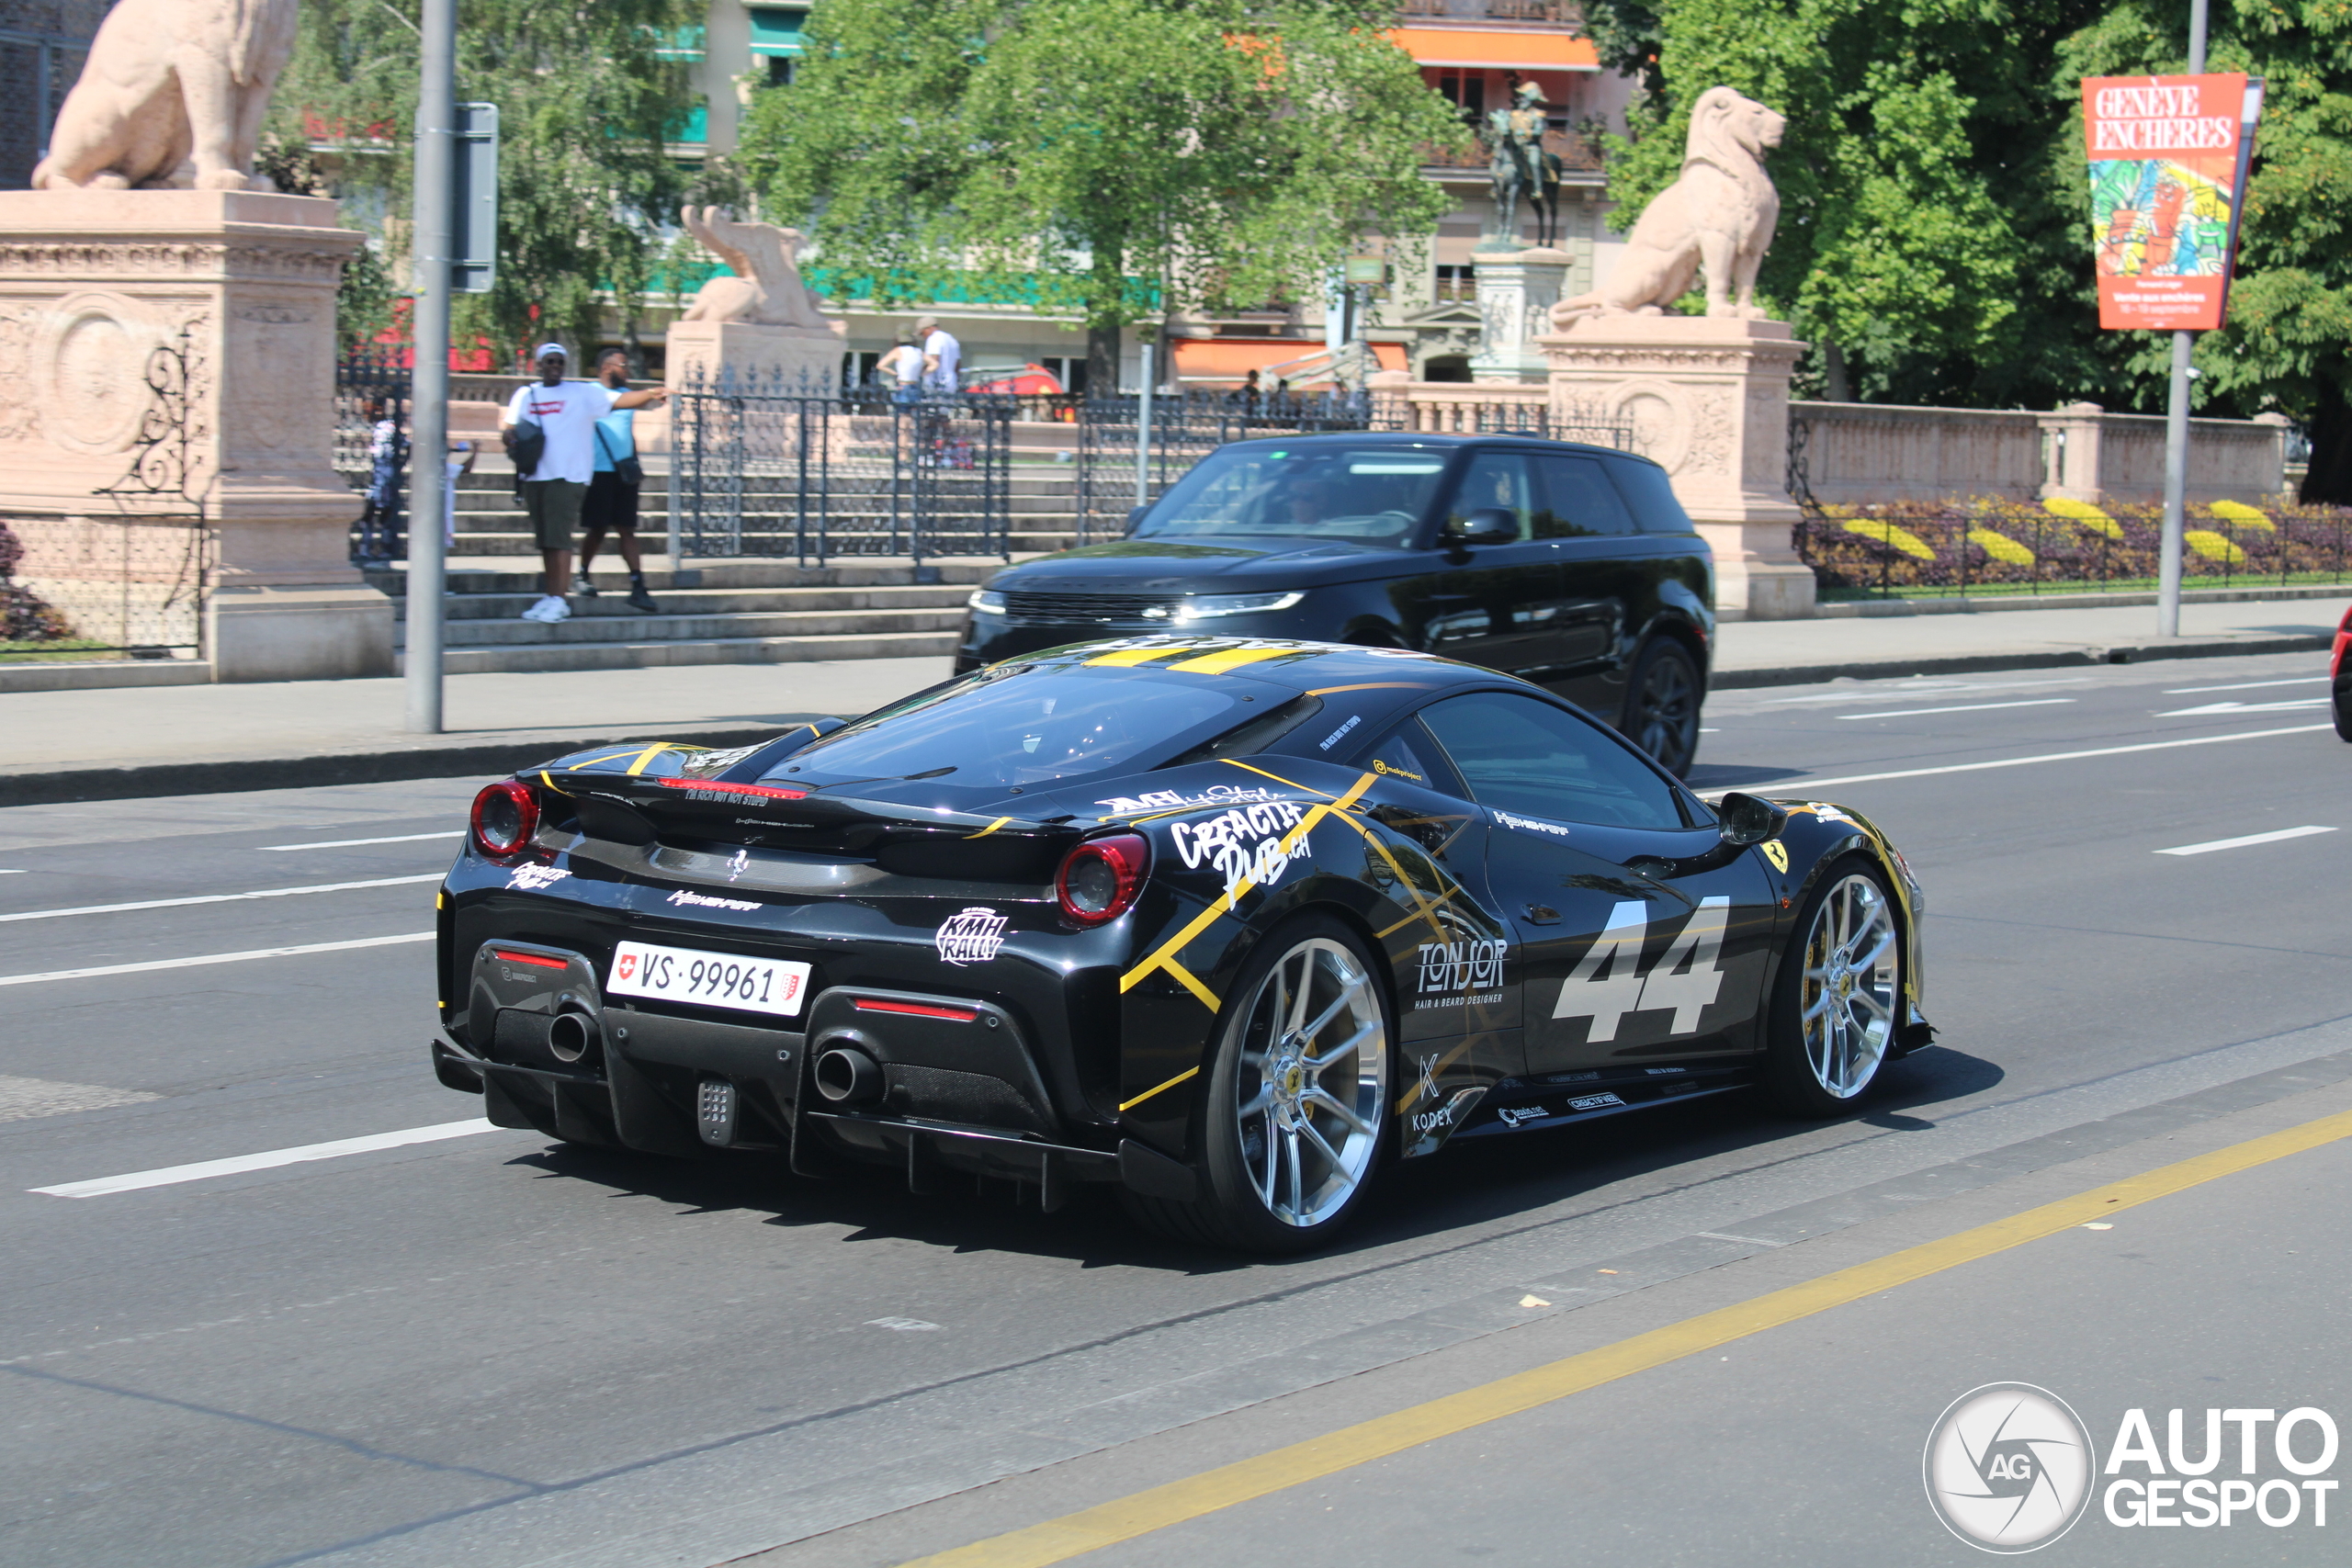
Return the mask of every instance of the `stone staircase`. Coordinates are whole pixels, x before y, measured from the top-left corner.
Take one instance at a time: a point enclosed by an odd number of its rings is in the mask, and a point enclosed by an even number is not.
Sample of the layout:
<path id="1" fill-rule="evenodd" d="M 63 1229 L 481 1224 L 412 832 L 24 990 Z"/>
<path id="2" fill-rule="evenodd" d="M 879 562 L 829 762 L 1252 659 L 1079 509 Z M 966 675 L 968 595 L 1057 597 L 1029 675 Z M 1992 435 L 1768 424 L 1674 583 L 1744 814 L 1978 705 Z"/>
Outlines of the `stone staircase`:
<path id="1" fill-rule="evenodd" d="M 654 464 L 643 491 L 640 533 L 648 556 L 648 584 L 661 613 L 643 615 L 625 604 L 628 579 L 609 543 L 596 562 L 597 598 L 573 597 L 571 618 L 549 626 L 519 618 L 537 596 L 538 560 L 510 478 L 494 451 L 460 481 L 445 620 L 445 667 L 449 673 L 595 670 L 716 663 L 768 662 L 947 655 L 958 645 L 969 592 L 1006 564 L 1001 558 L 932 557 L 919 565 L 905 558 L 831 556 L 824 566 L 768 558 L 671 558 L 667 554 L 667 479 Z M 1068 468 L 1023 465 L 1011 481 L 1013 559 L 1065 547 L 1072 541 L 1075 476 Z M 369 572 L 369 581 L 401 604 L 400 643 L 404 662 L 406 572 L 398 567 Z"/>

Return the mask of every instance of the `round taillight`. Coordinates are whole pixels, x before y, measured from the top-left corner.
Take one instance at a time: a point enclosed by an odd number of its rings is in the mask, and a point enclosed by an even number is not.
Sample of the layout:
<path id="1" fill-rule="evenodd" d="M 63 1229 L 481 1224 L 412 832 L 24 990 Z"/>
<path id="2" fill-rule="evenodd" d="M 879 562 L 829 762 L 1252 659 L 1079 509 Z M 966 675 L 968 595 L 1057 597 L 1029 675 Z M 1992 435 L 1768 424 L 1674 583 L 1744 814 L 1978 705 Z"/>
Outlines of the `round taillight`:
<path id="1" fill-rule="evenodd" d="M 475 845 L 486 855 L 501 859 L 519 852 L 530 843 L 536 833 L 539 814 L 535 796 L 527 787 L 511 779 L 486 786 L 475 796 L 470 814 L 470 828 Z"/>
<path id="2" fill-rule="evenodd" d="M 1067 919 L 1081 926 L 1097 926 L 1117 919 L 1131 908 L 1142 890 L 1149 864 L 1149 843 L 1141 834 L 1121 833 L 1091 839 L 1080 843 L 1066 856 L 1057 874 L 1055 885 L 1059 908 Z"/>

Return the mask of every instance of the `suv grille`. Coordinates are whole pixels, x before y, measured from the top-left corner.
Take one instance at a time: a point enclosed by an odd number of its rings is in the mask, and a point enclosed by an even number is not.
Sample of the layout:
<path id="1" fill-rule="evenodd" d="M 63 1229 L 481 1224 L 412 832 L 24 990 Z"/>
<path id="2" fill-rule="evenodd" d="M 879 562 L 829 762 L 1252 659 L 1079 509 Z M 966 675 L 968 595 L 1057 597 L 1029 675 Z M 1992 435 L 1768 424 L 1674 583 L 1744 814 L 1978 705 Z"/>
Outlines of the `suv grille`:
<path id="1" fill-rule="evenodd" d="M 1057 592 L 1010 591 L 1006 595 L 1008 618 L 1013 625 L 1112 626 L 1153 628 L 1170 625 L 1166 615 L 1146 615 L 1147 610 L 1169 610 L 1181 602 L 1178 597 L 1163 594 Z"/>

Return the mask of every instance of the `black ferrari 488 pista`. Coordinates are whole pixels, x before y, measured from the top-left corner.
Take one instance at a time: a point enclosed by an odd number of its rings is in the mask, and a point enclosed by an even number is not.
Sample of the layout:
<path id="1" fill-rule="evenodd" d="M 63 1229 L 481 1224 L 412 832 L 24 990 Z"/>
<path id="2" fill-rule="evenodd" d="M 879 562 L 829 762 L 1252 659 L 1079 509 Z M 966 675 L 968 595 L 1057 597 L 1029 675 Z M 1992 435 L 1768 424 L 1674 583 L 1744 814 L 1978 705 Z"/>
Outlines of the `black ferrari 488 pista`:
<path id="1" fill-rule="evenodd" d="M 886 1164 L 921 1192 L 960 1172 L 1029 1184 L 1050 1210 L 1082 1181 L 1115 1182 L 1135 1215 L 1171 1235 L 1264 1251 L 1318 1245 L 1356 1213 L 1386 1161 L 1758 1084 L 1792 1111 L 1829 1116 L 1853 1106 L 1888 1060 L 1923 1044 L 1918 891 L 1900 854 L 1871 823 L 1833 805 L 1731 795 L 1711 807 L 1602 722 L 1514 677 L 1415 652 L 1294 641 L 1159 636 L 1076 645 L 984 667 L 847 724 L 827 720 L 738 750 L 637 744 L 576 753 L 483 789 L 439 902 L 440 1080 L 485 1098 L 492 1121 L 580 1143 L 678 1155 L 716 1147 L 775 1151 L 808 1175 Z"/>

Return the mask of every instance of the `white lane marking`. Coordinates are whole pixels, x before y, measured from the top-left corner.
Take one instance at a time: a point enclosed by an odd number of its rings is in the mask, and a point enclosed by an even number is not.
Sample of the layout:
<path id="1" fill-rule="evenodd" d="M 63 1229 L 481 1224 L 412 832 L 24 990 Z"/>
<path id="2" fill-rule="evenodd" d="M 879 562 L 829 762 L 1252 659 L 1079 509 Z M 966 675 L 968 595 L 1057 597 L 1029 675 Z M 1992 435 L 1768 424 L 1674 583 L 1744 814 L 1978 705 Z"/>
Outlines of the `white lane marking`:
<path id="1" fill-rule="evenodd" d="M 1782 1242 L 1721 1233 L 1693 1233 L 1700 1237 L 1776 1248 L 1788 1245 Z"/>
<path id="2" fill-rule="evenodd" d="M 2185 856 L 2274 842 L 2333 832 L 2339 829 L 2329 826 L 2302 826 L 2288 829 L 2154 851 L 2158 854 Z"/>
<path id="3" fill-rule="evenodd" d="M 0 869 L 0 875 L 19 874 L 28 874 L 28 871 L 21 869 Z"/>
<path id="4" fill-rule="evenodd" d="M 265 846 L 261 847 L 264 852 L 276 852 L 340 847 L 350 847 L 416 841 L 462 836 L 464 829 L 442 829 L 430 832 L 385 837 L 355 839 Z"/>
<path id="5" fill-rule="evenodd" d="M 2153 716 L 2183 716 L 2279 711 L 2325 706 L 2331 699 L 2325 696 L 2262 703 L 2245 703 L 2233 700 L 2156 713 Z"/>
<path id="6" fill-rule="evenodd" d="M 1840 720 L 1848 721 L 2013 708 L 2075 703 L 2076 698 L 2049 698 L 1883 712 L 1865 712 L 1834 716 Z"/>
<path id="7" fill-rule="evenodd" d="M 0 915 L 0 923 L 106 913 L 121 912 L 375 888 L 440 881 L 444 874 L 436 872 L 413 875 L 220 895 L 210 895 L 42 910 Z"/>
<path id="8" fill-rule="evenodd" d="M 1935 767 L 1816 779 L 1796 780 L 1769 786 L 1776 795 L 1815 790 L 1836 785 L 1973 772 L 2257 739 L 2272 738 L 2332 729 L 2332 725 L 2310 725 L 2217 736 L 2192 737 L 2171 740 Z"/>
<path id="9" fill-rule="evenodd" d="M 2266 688 L 2304 683 L 2324 683 L 2331 679 L 2326 676 L 2312 676 L 2188 688 L 2165 689 L 2160 694 L 2192 694 L 2210 692 Z"/>
<path id="10" fill-rule="evenodd" d="M 492 1122 L 476 1119 L 286 1148 L 28 1190 L 35 1194 L 82 1199 L 181 1183 L 465 1136 L 499 1130 Z"/>
<path id="11" fill-rule="evenodd" d="M 435 940 L 435 931 L 424 931 L 398 935 L 279 947 L 59 971 L 0 976 L 0 987 L 109 976 L 135 973 L 360 949 Z"/>

